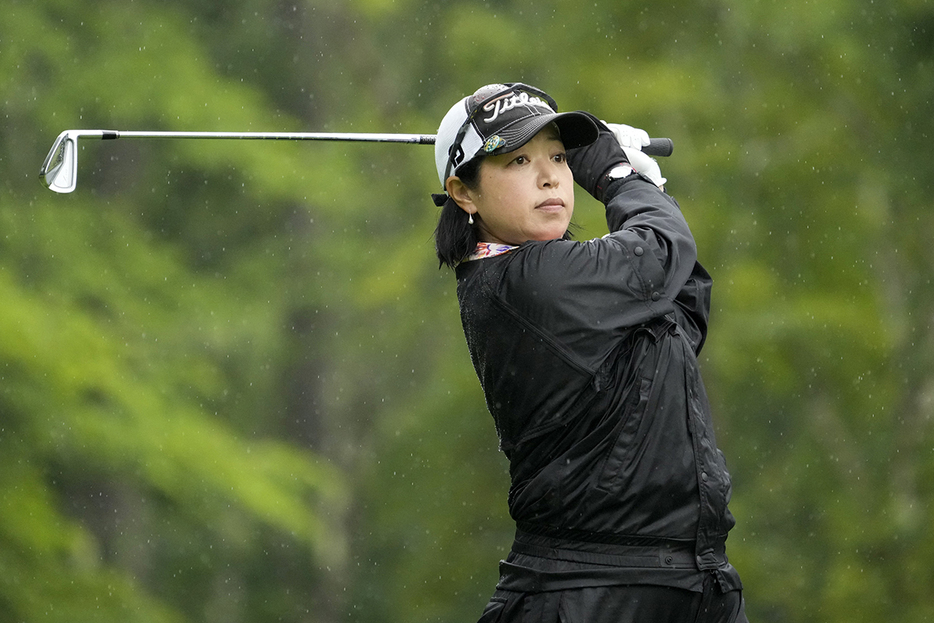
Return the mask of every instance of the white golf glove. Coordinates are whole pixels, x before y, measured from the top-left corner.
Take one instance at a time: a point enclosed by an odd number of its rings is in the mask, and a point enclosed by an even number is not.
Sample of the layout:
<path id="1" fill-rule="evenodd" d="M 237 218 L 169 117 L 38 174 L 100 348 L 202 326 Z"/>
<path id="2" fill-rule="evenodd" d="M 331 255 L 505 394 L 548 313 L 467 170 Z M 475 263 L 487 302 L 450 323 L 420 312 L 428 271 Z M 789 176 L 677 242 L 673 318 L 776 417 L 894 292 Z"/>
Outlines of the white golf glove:
<path id="1" fill-rule="evenodd" d="M 634 170 L 644 175 L 661 188 L 668 181 L 662 175 L 657 161 L 641 151 L 643 147 L 649 145 L 650 139 L 648 133 L 643 130 L 622 124 L 612 124 L 603 122 L 612 132 L 622 148 Z"/>
<path id="2" fill-rule="evenodd" d="M 639 173 L 647 177 L 661 189 L 668 180 L 661 174 L 660 168 L 656 160 L 639 150 L 627 147 L 622 148 L 634 170 Z"/>
<path id="3" fill-rule="evenodd" d="M 614 135 L 622 148 L 628 147 L 637 149 L 641 151 L 642 147 L 649 145 L 650 139 L 648 133 L 643 130 L 622 124 L 610 124 L 612 123 L 603 122 Z"/>

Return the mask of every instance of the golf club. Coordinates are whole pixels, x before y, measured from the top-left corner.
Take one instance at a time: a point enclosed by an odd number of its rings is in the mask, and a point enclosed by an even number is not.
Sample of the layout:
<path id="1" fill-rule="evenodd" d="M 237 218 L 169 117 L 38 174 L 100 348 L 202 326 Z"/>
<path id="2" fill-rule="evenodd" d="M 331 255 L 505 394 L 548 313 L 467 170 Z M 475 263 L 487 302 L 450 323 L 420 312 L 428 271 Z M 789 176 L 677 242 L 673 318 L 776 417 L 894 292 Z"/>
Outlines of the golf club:
<path id="1" fill-rule="evenodd" d="M 57 138 L 41 166 L 39 176 L 45 186 L 56 193 L 71 193 L 76 189 L 77 181 L 78 138 L 94 138 L 104 140 L 113 140 L 121 138 L 229 139 L 244 140 L 308 140 L 419 144 L 434 145 L 436 135 L 381 133 L 299 133 L 277 132 L 188 132 L 95 130 L 73 129 L 62 132 Z M 642 149 L 645 153 L 655 156 L 669 156 L 674 146 L 669 138 L 652 139 L 650 144 Z"/>

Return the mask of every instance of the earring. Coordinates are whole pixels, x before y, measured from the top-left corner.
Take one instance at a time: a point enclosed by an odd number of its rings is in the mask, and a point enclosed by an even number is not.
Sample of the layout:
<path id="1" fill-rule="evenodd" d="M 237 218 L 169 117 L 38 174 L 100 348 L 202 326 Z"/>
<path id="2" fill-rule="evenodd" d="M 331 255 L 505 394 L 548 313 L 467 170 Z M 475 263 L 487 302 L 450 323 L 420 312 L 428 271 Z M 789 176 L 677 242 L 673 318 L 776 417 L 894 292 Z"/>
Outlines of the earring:
<path id="1" fill-rule="evenodd" d="M 470 213 L 468 215 L 468 223 L 469 225 L 473 225 L 474 223 L 473 215 L 474 214 Z"/>

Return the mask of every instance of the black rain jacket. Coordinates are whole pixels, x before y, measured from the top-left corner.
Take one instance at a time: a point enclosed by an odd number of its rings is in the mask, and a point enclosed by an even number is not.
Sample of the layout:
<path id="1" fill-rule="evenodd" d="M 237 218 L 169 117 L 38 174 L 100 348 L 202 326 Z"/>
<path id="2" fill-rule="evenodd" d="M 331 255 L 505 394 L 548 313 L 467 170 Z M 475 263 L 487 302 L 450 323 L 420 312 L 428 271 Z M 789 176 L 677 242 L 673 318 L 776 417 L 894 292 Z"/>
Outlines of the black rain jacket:
<path id="1" fill-rule="evenodd" d="M 636 173 L 611 184 L 606 195 L 607 237 L 584 242 L 562 240 L 526 242 L 506 254 L 462 263 L 456 269 L 458 299 L 468 347 L 510 468 L 509 510 L 519 529 L 512 553 L 502 564 L 500 588 L 531 591 L 603 584 L 652 583 L 699 590 L 706 572 L 714 573 L 725 591 L 741 587 L 738 576 L 725 557 L 725 542 L 734 520 L 727 507 L 731 492 L 731 480 L 715 441 L 710 412 L 696 357 L 706 337 L 711 279 L 697 260 L 695 242 L 675 200 Z"/>

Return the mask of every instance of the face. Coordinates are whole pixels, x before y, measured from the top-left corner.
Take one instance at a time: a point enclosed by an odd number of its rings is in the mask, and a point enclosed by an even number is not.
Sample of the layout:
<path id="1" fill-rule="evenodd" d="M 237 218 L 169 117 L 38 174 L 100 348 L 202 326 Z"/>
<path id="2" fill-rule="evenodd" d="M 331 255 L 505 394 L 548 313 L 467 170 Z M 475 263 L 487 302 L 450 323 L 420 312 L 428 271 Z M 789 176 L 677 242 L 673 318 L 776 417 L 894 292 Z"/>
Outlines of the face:
<path id="1" fill-rule="evenodd" d="M 555 125 L 551 124 L 543 129 L 527 143 L 515 151 L 485 158 L 481 165 L 479 183 L 476 189 L 469 189 L 461 183 L 459 188 L 448 188 L 461 208 L 473 215 L 478 224 L 481 241 L 517 245 L 529 240 L 551 240 L 561 238 L 567 230 L 574 209 L 574 189 L 573 176 L 566 162 L 565 149 Z"/>

